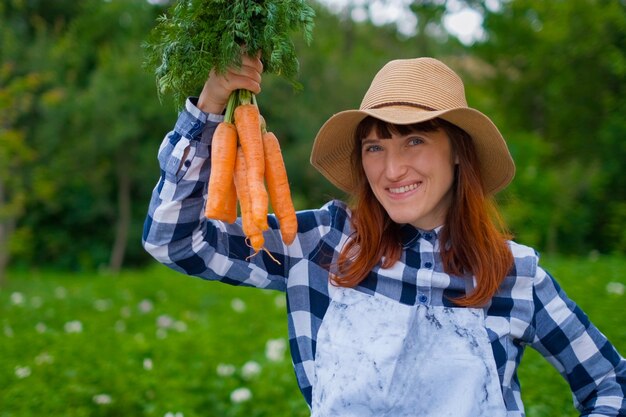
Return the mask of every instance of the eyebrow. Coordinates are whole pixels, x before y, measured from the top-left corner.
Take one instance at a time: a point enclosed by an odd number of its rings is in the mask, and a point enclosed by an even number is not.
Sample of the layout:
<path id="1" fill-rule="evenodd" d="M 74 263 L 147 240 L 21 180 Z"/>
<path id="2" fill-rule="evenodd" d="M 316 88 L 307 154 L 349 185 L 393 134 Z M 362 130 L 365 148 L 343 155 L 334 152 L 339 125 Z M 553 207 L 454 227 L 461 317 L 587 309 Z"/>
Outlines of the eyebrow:
<path id="1" fill-rule="evenodd" d="M 360 142 L 361 142 L 361 147 L 371 144 L 376 143 L 381 140 L 388 139 L 392 139 L 390 138 L 362 138 Z"/>
<path id="2" fill-rule="evenodd" d="M 404 137 L 411 137 L 414 135 L 429 137 L 429 133 L 430 133 L 434 132 L 430 130 L 414 130 L 410 132 L 401 135 Z M 379 137 L 371 138 L 367 137 L 365 138 L 361 138 L 360 141 L 361 145 L 381 140 L 385 140 L 392 139 L 391 135 L 390 137 Z"/>

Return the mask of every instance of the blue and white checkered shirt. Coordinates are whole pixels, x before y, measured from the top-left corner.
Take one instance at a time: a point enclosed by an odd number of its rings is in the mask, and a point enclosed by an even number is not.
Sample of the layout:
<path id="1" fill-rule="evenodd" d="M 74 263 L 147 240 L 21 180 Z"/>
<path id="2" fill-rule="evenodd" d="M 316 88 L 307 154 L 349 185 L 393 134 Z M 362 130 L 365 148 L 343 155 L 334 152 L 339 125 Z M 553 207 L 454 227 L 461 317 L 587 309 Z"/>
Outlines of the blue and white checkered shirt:
<path id="1" fill-rule="evenodd" d="M 173 131 L 167 134 L 159 150 L 161 175 L 153 194 L 144 228 L 143 243 L 146 250 L 160 262 L 179 272 L 229 284 L 249 286 L 286 292 L 290 348 L 298 384 L 307 402 L 311 404 L 317 334 L 336 288 L 329 283 L 329 266 L 336 262 L 340 249 L 351 234 L 350 212 L 342 202 L 333 200 L 319 209 L 298 212 L 298 235 L 293 245 L 285 246 L 282 242 L 275 217 L 269 216 L 270 231 L 265 232 L 265 246 L 278 263 L 262 252 L 250 259 L 251 251 L 245 241 L 240 219 L 234 224 L 206 220 L 203 213 L 210 167 L 210 140 L 221 116 L 203 114 L 190 99 L 181 113 Z M 570 384 L 576 407 L 586 416 L 626 416 L 626 362 L 587 317 L 566 295 L 551 276 L 539 267 L 537 254 L 530 248 L 511 242 L 510 247 L 514 257 L 514 266 L 489 305 L 484 308 L 485 324 L 499 376 L 503 397 L 509 416 L 524 416 L 517 370 L 525 346 L 530 345 L 544 356 Z M 438 230 L 422 231 L 406 226 L 403 230 L 403 252 L 400 260 L 389 269 L 374 268 L 371 273 L 355 290 L 368 294 L 378 294 L 407 305 L 420 304 L 455 307 L 449 300 L 471 289 L 472 279 L 448 275 L 444 272 L 438 249 Z"/>

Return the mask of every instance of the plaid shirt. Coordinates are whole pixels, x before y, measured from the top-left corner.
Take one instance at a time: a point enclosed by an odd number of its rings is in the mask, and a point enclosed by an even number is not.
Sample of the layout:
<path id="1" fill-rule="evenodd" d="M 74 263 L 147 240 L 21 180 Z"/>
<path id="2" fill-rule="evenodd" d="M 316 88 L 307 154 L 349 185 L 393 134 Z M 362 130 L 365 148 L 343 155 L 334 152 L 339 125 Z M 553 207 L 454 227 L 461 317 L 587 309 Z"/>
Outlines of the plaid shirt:
<path id="1" fill-rule="evenodd" d="M 337 259 L 339 251 L 351 233 L 350 212 L 341 201 L 332 201 L 319 209 L 298 212 L 298 236 L 291 246 L 282 243 L 275 216 L 269 215 L 270 230 L 265 233 L 265 246 L 278 263 L 262 252 L 252 258 L 243 233 L 240 219 L 234 224 L 206 220 L 203 213 L 210 167 L 210 140 L 221 116 L 203 114 L 190 99 L 181 113 L 174 130 L 167 134 L 159 150 L 161 176 L 154 190 L 144 228 L 143 243 L 146 250 L 160 262 L 179 272 L 229 284 L 286 291 L 290 348 L 298 384 L 307 402 L 311 404 L 317 334 L 336 288 L 329 283 L 329 268 Z M 564 293 L 553 278 L 539 266 L 537 254 L 530 248 L 511 242 L 510 247 L 514 257 L 514 266 L 489 304 L 484 309 L 486 330 L 491 344 L 508 416 L 524 416 L 517 370 L 525 346 L 530 345 L 544 356 L 570 384 L 576 407 L 586 416 L 626 416 L 626 362 L 587 317 Z M 455 307 L 448 299 L 465 294 L 472 286 L 472 278 L 452 276 L 445 273 L 439 255 L 438 230 L 424 232 L 406 225 L 402 231 L 403 252 L 400 260 L 389 269 L 374 268 L 368 277 L 355 289 L 368 294 L 377 293 L 407 305 L 424 304 Z"/>

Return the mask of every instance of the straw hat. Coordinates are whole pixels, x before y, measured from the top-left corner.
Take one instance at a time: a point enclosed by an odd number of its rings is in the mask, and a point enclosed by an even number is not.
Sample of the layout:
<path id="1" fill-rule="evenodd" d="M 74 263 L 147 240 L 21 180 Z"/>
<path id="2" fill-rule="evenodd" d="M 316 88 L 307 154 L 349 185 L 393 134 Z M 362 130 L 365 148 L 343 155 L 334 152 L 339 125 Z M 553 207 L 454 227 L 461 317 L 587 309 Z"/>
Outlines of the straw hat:
<path id="1" fill-rule="evenodd" d="M 358 110 L 349 110 L 340 112 L 332 116 L 320 129 L 314 141 L 311 156 L 311 163 L 332 183 L 340 189 L 352 194 L 356 187 L 356 177 L 352 174 L 351 156 L 354 145 L 354 136 L 356 127 L 365 117 L 370 116 L 394 124 L 411 124 L 425 121 L 435 118 L 441 118 L 461 128 L 472 137 L 478 156 L 483 183 L 487 194 L 493 194 L 508 186 L 514 175 L 515 167 L 505 141 L 495 125 L 487 116 L 467 105 L 463 82 L 448 66 L 433 58 L 392 60 L 378 72 L 366 93 Z"/>

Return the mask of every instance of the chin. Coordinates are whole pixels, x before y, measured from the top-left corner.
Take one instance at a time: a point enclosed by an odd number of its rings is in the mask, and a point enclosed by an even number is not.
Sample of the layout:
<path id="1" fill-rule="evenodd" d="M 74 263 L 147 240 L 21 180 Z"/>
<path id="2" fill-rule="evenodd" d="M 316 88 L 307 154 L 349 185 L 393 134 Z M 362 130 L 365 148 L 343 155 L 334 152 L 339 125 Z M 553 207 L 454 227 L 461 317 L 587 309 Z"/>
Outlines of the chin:
<path id="1" fill-rule="evenodd" d="M 397 214 L 395 215 L 388 213 L 392 221 L 399 224 L 407 224 L 412 222 L 412 220 L 410 217 Z"/>

